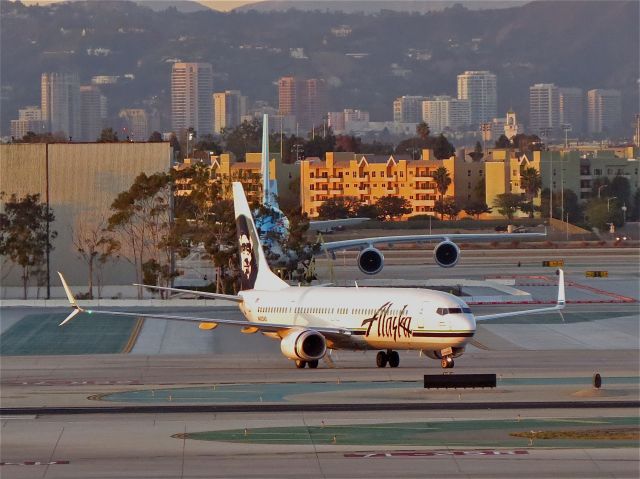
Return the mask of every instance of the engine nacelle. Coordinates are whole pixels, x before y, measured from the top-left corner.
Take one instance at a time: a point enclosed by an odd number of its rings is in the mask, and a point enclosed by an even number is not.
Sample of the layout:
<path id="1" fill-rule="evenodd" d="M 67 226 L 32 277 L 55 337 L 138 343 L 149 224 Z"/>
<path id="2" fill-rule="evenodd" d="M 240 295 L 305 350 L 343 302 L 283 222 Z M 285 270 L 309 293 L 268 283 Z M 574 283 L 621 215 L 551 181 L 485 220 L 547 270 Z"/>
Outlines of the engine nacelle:
<path id="1" fill-rule="evenodd" d="M 323 335 L 316 331 L 307 329 L 301 330 L 291 330 L 289 334 L 282 339 L 280 344 L 282 354 L 290 359 L 307 361 L 318 360 L 325 356 L 326 350 L 326 341 Z"/>
<path id="2" fill-rule="evenodd" d="M 433 254 L 435 262 L 440 266 L 446 268 L 452 267 L 456 265 L 459 259 L 460 255 L 460 250 L 458 246 L 454 243 L 450 241 L 444 241 L 439 244 L 435 247 Z"/>
<path id="3" fill-rule="evenodd" d="M 432 359 L 442 359 L 442 356 L 440 351 L 435 350 L 423 350 L 422 352 L 428 357 Z M 457 348 L 452 348 L 453 352 L 452 357 L 456 358 L 460 356 L 465 353 L 465 348 L 463 347 L 455 347 Z"/>
<path id="4" fill-rule="evenodd" d="M 357 264 L 361 272 L 371 275 L 376 274 L 381 271 L 384 265 L 384 257 L 381 251 L 373 247 L 369 247 L 360 252 L 357 258 Z"/>

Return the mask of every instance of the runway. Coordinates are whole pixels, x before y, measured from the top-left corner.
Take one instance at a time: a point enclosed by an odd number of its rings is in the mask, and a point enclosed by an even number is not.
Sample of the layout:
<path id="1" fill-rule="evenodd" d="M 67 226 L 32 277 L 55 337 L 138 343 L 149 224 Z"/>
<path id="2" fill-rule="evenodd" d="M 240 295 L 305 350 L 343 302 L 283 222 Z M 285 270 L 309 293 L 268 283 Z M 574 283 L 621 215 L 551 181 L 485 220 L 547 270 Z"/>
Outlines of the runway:
<path id="1" fill-rule="evenodd" d="M 481 325 L 466 353 L 456 360 L 455 373 L 495 373 L 499 380 L 496 389 L 424 390 L 421 376 L 442 372 L 437 361 L 402 351 L 400 368 L 374 368 L 375 353 L 337 351 L 316 370 L 297 370 L 281 355 L 278 343 L 258 335 L 245 335 L 230 327 L 204 333 L 191 325 L 145 321 L 129 354 L 2 355 L 0 366 L 1 433 L 0 472 L 3 478 L 31 478 L 288 477 L 329 478 L 358 477 L 534 477 L 539 478 L 638 477 L 640 362 L 637 251 L 610 251 L 599 257 L 565 254 L 567 279 L 579 285 L 568 288 L 568 299 L 610 298 L 611 302 L 599 304 L 570 303 L 562 315 L 545 315 Z M 445 271 L 431 264 L 428 255 L 420 252 L 385 252 L 388 262 L 380 277 L 417 281 L 435 277 L 482 279 L 491 275 L 510 276 L 516 287 L 530 292 L 536 301 L 552 301 L 557 290 L 553 284 L 522 286 L 528 276 L 553 277 L 553 269 L 541 268 L 540 261 L 562 255 L 562 251 L 512 251 L 499 255 L 469 252 L 458 267 Z M 52 323 L 67 310 L 2 309 L 2 335 L 29 315 L 34 325 L 44 312 Z M 180 310 L 197 316 L 240 318 L 236 308 L 221 305 L 213 308 L 193 307 Z M 363 279 L 352 264 L 341 266 L 339 256 L 333 273 L 337 283 Z M 475 305 L 476 314 L 530 306 Z M 608 269 L 609 279 L 586 279 L 585 269 Z M 602 389 L 591 386 L 594 373 L 602 374 Z M 616 301 L 617 296 L 631 298 L 632 302 Z M 128 333 L 122 332 L 119 341 L 126 342 Z"/>

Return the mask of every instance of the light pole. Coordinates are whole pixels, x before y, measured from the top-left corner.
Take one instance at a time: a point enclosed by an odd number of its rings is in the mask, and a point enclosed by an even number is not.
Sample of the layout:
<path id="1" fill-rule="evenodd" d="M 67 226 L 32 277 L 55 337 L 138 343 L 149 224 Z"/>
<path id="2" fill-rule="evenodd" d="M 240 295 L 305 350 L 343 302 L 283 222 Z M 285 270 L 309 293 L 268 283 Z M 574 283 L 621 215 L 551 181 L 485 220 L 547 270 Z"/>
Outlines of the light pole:
<path id="1" fill-rule="evenodd" d="M 627 210 L 626 203 L 623 203 L 623 207 L 622 205 L 621 209 L 623 213 L 623 224 L 627 223 L 626 222 L 626 212 Z"/>
<path id="2" fill-rule="evenodd" d="M 607 198 L 607 211 L 610 212 L 610 201 L 617 198 L 617 197 L 613 196 L 615 197 L 611 197 Z"/>
<path id="3" fill-rule="evenodd" d="M 602 185 L 601 184 L 598 188 L 598 199 L 600 199 L 601 195 L 601 189 L 606 187 L 608 185 L 606 184 Z"/>
<path id="4" fill-rule="evenodd" d="M 571 124 L 567 123 L 563 123 L 562 125 L 561 123 L 561 128 L 564 132 L 565 136 L 565 149 L 569 148 L 568 147 L 568 132 L 573 130 Z"/>

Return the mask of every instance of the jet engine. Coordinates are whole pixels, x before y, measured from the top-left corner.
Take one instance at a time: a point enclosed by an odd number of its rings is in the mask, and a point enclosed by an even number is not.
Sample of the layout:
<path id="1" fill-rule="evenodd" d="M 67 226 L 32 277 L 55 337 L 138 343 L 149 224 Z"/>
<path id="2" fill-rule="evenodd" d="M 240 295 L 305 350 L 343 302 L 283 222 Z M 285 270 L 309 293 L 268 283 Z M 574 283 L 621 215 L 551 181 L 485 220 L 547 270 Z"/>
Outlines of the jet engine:
<path id="1" fill-rule="evenodd" d="M 326 341 L 323 335 L 316 331 L 307 329 L 301 330 L 293 330 L 286 336 L 282 339 L 280 344 L 283 355 L 290 359 L 296 360 L 309 361 L 318 360 L 325 356 L 326 350 Z"/>
<path id="2" fill-rule="evenodd" d="M 459 259 L 460 255 L 460 250 L 458 246 L 454 243 L 450 241 L 444 241 L 439 244 L 435 247 L 433 254 L 435 262 L 440 266 L 446 268 L 452 267 L 456 265 Z"/>
<path id="3" fill-rule="evenodd" d="M 381 251 L 373 247 L 369 247 L 360 252 L 357 258 L 357 264 L 360 270 L 361 271 L 366 274 L 373 275 L 381 271 L 384 265 L 384 257 Z"/>

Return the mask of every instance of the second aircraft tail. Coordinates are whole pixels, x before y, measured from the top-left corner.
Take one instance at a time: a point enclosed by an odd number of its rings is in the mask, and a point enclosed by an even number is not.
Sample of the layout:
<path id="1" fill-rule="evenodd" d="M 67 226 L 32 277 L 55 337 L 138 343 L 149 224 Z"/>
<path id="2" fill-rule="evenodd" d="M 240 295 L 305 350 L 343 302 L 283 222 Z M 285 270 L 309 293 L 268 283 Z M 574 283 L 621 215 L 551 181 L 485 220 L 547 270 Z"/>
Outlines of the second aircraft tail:
<path id="1" fill-rule="evenodd" d="M 290 286 L 271 271 L 267 262 L 265 254 L 261 245 L 250 209 L 241 183 L 233 182 L 233 197 L 240 259 L 241 275 L 241 290 L 255 289 L 260 290 L 279 290 Z"/>

